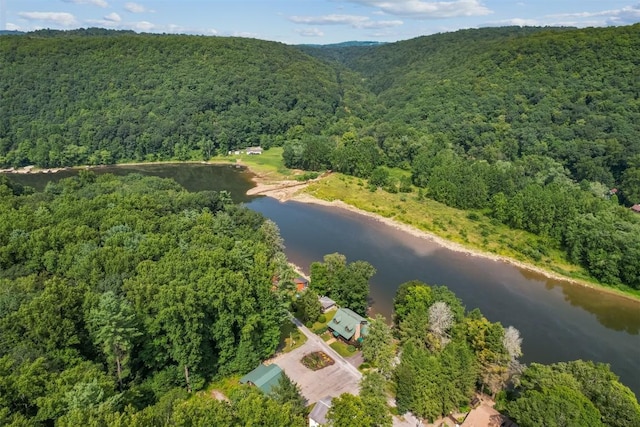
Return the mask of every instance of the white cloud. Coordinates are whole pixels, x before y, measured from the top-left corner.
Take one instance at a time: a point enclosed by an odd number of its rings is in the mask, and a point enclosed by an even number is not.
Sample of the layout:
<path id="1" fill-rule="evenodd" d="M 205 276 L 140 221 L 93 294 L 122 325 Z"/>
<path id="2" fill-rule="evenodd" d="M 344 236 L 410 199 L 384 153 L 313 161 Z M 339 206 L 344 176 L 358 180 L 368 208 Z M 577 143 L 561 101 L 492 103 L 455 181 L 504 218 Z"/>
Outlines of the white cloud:
<path id="1" fill-rule="evenodd" d="M 137 3 L 131 2 L 129 2 L 124 5 L 125 10 L 132 13 L 143 13 L 147 11 L 147 9 L 142 5 Z"/>
<path id="2" fill-rule="evenodd" d="M 249 32 L 245 32 L 239 31 L 241 32 L 236 32 L 232 33 L 232 36 L 236 37 L 249 38 L 257 38 L 258 36 L 258 34 L 257 33 Z"/>
<path id="3" fill-rule="evenodd" d="M 68 27 L 73 26 L 77 22 L 73 14 L 62 12 L 39 12 L 35 11 L 33 12 L 19 12 L 18 15 L 22 18 L 31 21 L 39 21 L 56 24 L 60 26 L 64 26 Z"/>
<path id="4" fill-rule="evenodd" d="M 398 26 L 403 25 L 403 21 L 399 20 L 392 20 L 388 21 L 370 21 L 363 23 L 361 27 L 357 27 L 359 28 L 376 29 L 394 27 Z"/>
<path id="5" fill-rule="evenodd" d="M 104 0 L 63 0 L 64 2 L 78 4 L 89 4 L 105 8 L 108 7 L 108 3 Z"/>
<path id="6" fill-rule="evenodd" d="M 109 21 L 115 23 L 117 23 L 121 21 L 121 18 L 117 13 L 113 12 L 104 17 L 104 20 Z"/>
<path id="7" fill-rule="evenodd" d="M 347 0 L 347 1 L 377 8 L 386 13 L 391 15 L 395 15 L 415 19 L 435 19 L 465 16 L 480 16 L 493 13 L 478 0 L 429 1 L 419 0 Z"/>
<path id="8" fill-rule="evenodd" d="M 366 21 L 370 19 L 365 16 L 347 15 L 343 15 L 331 14 L 333 15 L 315 16 L 293 16 L 289 17 L 289 20 L 295 23 L 318 25 L 349 25 L 353 26 Z"/>
<path id="9" fill-rule="evenodd" d="M 139 21 L 132 23 L 133 30 L 134 29 L 140 31 L 147 32 L 151 31 L 157 27 L 152 23 L 147 21 Z"/>
<path id="10" fill-rule="evenodd" d="M 543 26 L 538 20 L 532 19 L 514 18 L 509 19 L 494 21 L 481 25 L 481 27 L 507 26 Z"/>
<path id="11" fill-rule="evenodd" d="M 11 23 L 6 23 L 6 30 L 11 31 L 20 31 L 21 29 L 21 27 L 15 24 Z"/>
<path id="12" fill-rule="evenodd" d="M 300 24 L 317 25 L 347 25 L 357 29 L 366 28 L 383 28 L 402 25 L 404 23 L 400 20 L 388 21 L 372 21 L 368 16 L 331 14 L 333 15 L 315 16 L 292 16 L 288 18 L 292 22 Z"/>
<path id="13" fill-rule="evenodd" d="M 306 37 L 320 37 L 324 36 L 324 32 L 317 28 L 306 28 L 304 29 L 295 29 L 295 32 L 301 36 Z"/>
<path id="14" fill-rule="evenodd" d="M 502 26 L 506 25 L 529 26 L 552 26 L 575 27 L 600 27 L 614 25 L 625 25 L 640 22 L 640 4 L 636 5 L 628 6 L 618 9 L 590 12 L 582 12 L 555 14 L 548 15 L 534 19 L 515 18 L 490 22 L 480 26 Z"/>
<path id="15" fill-rule="evenodd" d="M 548 15 L 547 18 L 552 19 L 558 19 L 565 22 L 567 20 L 577 23 L 582 26 L 589 25 L 597 26 L 612 25 L 620 25 L 636 23 L 640 21 L 640 4 L 636 4 L 618 9 L 607 10 L 596 12 L 585 12 L 571 13 Z"/>

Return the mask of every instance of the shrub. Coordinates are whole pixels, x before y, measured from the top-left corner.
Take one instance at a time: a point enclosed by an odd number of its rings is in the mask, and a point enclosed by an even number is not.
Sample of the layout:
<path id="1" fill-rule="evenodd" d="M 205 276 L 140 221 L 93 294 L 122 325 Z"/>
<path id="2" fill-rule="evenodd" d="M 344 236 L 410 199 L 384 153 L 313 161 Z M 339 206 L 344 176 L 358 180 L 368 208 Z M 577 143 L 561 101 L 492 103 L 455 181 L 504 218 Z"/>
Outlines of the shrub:
<path id="1" fill-rule="evenodd" d="M 325 314 L 322 314 L 318 317 L 317 322 L 320 323 L 325 323 L 327 321 L 326 316 Z"/>
<path id="2" fill-rule="evenodd" d="M 347 348 L 348 351 L 352 353 L 356 351 L 356 350 L 355 346 L 351 345 L 350 344 Z"/>
<path id="3" fill-rule="evenodd" d="M 477 221 L 481 218 L 480 217 L 476 212 L 471 212 L 467 214 L 467 218 L 472 221 Z"/>
<path id="4" fill-rule="evenodd" d="M 324 333 L 328 330 L 328 327 L 326 326 L 322 326 L 318 328 L 313 330 L 314 333 L 318 335 L 320 335 Z"/>

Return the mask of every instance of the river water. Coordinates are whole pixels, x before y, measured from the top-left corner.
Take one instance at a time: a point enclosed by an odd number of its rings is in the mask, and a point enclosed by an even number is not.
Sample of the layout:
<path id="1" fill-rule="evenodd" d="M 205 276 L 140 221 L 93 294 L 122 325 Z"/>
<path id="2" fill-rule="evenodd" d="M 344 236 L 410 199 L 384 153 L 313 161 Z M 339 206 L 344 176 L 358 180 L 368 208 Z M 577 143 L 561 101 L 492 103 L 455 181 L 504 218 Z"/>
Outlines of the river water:
<path id="1" fill-rule="evenodd" d="M 457 294 L 469 310 L 478 307 L 490 321 L 499 321 L 505 326 L 512 325 L 520 330 L 523 341 L 523 361 L 548 363 L 580 359 L 609 363 L 612 369 L 636 394 L 640 396 L 640 371 L 637 366 L 640 359 L 640 303 L 582 286 L 548 278 L 506 263 L 473 256 L 444 248 L 429 240 L 413 236 L 370 218 L 339 208 L 293 202 L 282 203 L 270 198 L 249 198 L 243 195 L 252 185 L 249 174 L 232 166 L 216 167 L 200 164 L 154 165 L 99 168 L 96 173 L 114 172 L 120 174 L 132 172 L 173 178 L 191 191 L 228 189 L 237 201 L 273 220 L 280 228 L 286 247 L 285 251 L 290 260 L 307 271 L 311 262 L 321 260 L 326 253 L 339 252 L 347 256 L 348 261 L 363 260 L 370 262 L 378 271 L 371 281 L 371 311 L 390 318 L 395 291 L 400 284 L 415 279 L 431 284 L 445 285 Z M 13 178 L 23 184 L 42 189 L 47 181 L 75 173 L 70 170 L 53 175 L 21 175 Z"/>

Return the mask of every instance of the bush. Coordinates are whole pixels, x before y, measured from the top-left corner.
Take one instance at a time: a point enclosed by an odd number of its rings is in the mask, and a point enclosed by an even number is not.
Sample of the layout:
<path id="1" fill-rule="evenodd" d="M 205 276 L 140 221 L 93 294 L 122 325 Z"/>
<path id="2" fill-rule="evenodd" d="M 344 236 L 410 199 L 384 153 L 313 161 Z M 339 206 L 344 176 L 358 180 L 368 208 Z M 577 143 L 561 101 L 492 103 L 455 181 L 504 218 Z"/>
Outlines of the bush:
<path id="1" fill-rule="evenodd" d="M 467 214 L 467 218 L 472 221 L 477 221 L 481 218 L 480 217 L 476 212 L 471 212 Z"/>
<path id="2" fill-rule="evenodd" d="M 322 326 L 318 328 L 313 330 L 314 333 L 318 335 L 320 335 L 324 333 L 328 330 L 328 327 L 326 326 Z"/>
<path id="3" fill-rule="evenodd" d="M 322 314 L 318 317 L 317 322 L 320 323 L 326 323 L 327 319 L 325 314 Z"/>
<path id="4" fill-rule="evenodd" d="M 352 353 L 356 351 L 356 350 L 355 346 L 351 345 L 350 344 L 347 348 L 348 351 Z"/>
<path id="5" fill-rule="evenodd" d="M 312 321 L 307 321 L 305 324 L 306 327 L 308 328 L 312 328 L 314 324 L 314 322 Z"/>
<path id="6" fill-rule="evenodd" d="M 298 181 L 304 182 L 305 181 L 316 179 L 319 175 L 317 172 L 307 172 L 301 175 L 298 175 L 294 178 Z"/>

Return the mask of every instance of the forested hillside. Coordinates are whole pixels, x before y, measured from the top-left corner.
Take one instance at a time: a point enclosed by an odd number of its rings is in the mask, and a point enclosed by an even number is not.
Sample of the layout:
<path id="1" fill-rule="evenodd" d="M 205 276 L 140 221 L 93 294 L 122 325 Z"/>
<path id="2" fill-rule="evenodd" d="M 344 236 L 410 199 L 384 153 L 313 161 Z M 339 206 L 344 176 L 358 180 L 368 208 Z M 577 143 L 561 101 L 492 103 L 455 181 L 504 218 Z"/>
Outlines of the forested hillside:
<path id="1" fill-rule="evenodd" d="M 0 91 L 3 101 L 0 105 L 0 164 L 7 166 L 37 165 L 47 167 L 81 164 L 106 164 L 124 160 L 144 160 L 204 158 L 238 147 L 281 144 L 286 133 L 297 126 L 303 126 L 315 133 L 321 132 L 333 118 L 342 96 L 337 74 L 333 69 L 291 47 L 278 43 L 247 39 L 134 34 L 94 30 L 82 32 L 40 32 L 22 36 L 4 36 L 0 38 Z"/>
<path id="2" fill-rule="evenodd" d="M 623 27 L 568 29 L 506 27 L 459 31 L 382 45 L 292 46 L 250 39 L 159 35 L 142 35 L 94 29 L 70 32 L 42 31 L 19 36 L 0 36 L 0 166 L 34 165 L 46 167 L 131 161 L 206 159 L 239 147 L 283 145 L 284 166 L 309 170 L 330 169 L 369 180 L 370 191 L 417 192 L 417 198 L 429 198 L 458 209 L 473 210 L 472 217 L 487 216 L 497 223 L 532 233 L 536 237 L 515 250 L 532 263 L 541 261 L 552 250 L 561 250 L 566 261 L 582 266 L 590 276 L 606 284 L 640 289 L 640 216 L 627 209 L 640 200 L 640 24 Z"/>
<path id="3" fill-rule="evenodd" d="M 527 248 L 523 255 L 536 262 L 551 248 L 563 249 L 569 260 L 585 267 L 592 276 L 607 284 L 624 284 L 640 289 L 640 219 L 626 208 L 640 202 L 640 59 L 640 25 L 626 27 L 589 29 L 503 28 L 460 31 L 374 47 L 308 48 L 304 50 L 331 63 L 339 64 L 362 74 L 369 90 L 377 96 L 377 109 L 371 121 L 326 143 L 324 163 L 317 161 L 317 141 L 285 144 L 285 163 L 308 168 L 320 164 L 345 173 L 369 179 L 373 191 L 378 186 L 390 191 L 411 191 L 410 182 L 391 178 L 387 168 L 410 170 L 411 182 L 421 190 L 419 194 L 457 208 L 478 210 L 507 225 L 533 233 L 541 238 Z"/>

